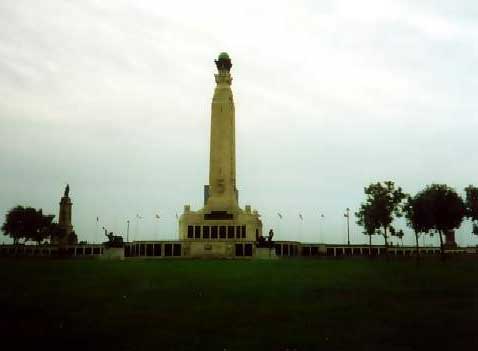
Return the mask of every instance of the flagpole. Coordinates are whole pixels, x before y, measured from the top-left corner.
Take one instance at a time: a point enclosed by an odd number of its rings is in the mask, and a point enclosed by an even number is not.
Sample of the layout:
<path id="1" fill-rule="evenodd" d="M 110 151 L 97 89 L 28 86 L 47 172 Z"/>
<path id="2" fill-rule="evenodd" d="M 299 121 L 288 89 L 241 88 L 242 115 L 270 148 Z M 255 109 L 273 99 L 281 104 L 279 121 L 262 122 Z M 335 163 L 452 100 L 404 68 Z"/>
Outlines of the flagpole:
<path id="1" fill-rule="evenodd" d="M 299 242 L 301 241 L 302 237 L 302 220 L 300 221 L 299 236 Z"/>
<path id="2" fill-rule="evenodd" d="M 278 226 L 279 232 L 282 238 L 282 218 L 279 218 L 279 224 Z"/>
<path id="3" fill-rule="evenodd" d="M 278 237 L 279 233 L 279 217 L 278 217 L 275 222 L 276 224 L 276 238 Z"/>
<path id="4" fill-rule="evenodd" d="M 321 219 L 324 218 L 324 215 L 319 212 L 318 225 L 318 230 L 317 228 L 318 234 L 318 239 L 319 243 L 321 242 L 320 229 L 321 223 Z"/>
<path id="5" fill-rule="evenodd" d="M 299 240 L 298 240 L 300 243 L 302 236 L 302 226 L 303 218 L 302 214 L 299 213 L 299 217 L 300 221 L 299 226 Z"/>
<path id="6" fill-rule="evenodd" d="M 160 218 L 159 214 L 156 214 L 155 217 L 157 219 L 156 230 L 156 236 L 158 240 L 159 238 L 159 222 Z"/>
<path id="7" fill-rule="evenodd" d="M 98 226 L 99 218 L 97 215 L 96 222 L 96 226 L 95 237 L 94 241 L 96 241 L 98 238 Z"/>
<path id="8" fill-rule="evenodd" d="M 319 244 L 320 242 L 320 214 L 319 216 L 317 229 L 318 239 Z"/>
<path id="9" fill-rule="evenodd" d="M 135 236 L 137 239 L 139 236 L 139 221 L 141 218 L 141 217 L 138 213 L 136 216 L 136 221 Z"/>
<path id="10" fill-rule="evenodd" d="M 129 232 L 130 220 L 127 220 L 127 242 L 129 242 Z"/>
<path id="11" fill-rule="evenodd" d="M 278 230 L 277 238 L 279 237 L 279 233 L 281 233 L 281 226 L 282 218 L 282 214 L 278 212 L 277 214 L 278 218 L 277 226 Z"/>
<path id="12" fill-rule="evenodd" d="M 350 229 L 349 225 L 350 209 L 348 208 L 346 208 L 346 212 L 343 216 L 347 218 L 347 245 L 350 246 Z"/>

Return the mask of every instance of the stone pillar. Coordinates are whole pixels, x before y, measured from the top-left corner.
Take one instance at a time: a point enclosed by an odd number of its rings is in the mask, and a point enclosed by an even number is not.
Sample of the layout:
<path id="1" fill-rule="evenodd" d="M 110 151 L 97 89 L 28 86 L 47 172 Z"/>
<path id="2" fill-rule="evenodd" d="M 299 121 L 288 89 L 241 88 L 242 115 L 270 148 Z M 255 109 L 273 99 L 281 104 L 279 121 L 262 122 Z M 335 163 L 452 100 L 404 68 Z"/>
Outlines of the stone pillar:
<path id="1" fill-rule="evenodd" d="M 61 199 L 59 206 L 59 215 L 58 224 L 59 228 L 64 230 L 65 234 L 63 238 L 56 240 L 52 240 L 52 244 L 65 245 L 69 242 L 69 236 L 73 234 L 72 217 L 72 202 L 69 196 L 69 185 L 67 185 L 65 189 L 64 195 Z"/>
<path id="2" fill-rule="evenodd" d="M 68 235 L 73 231 L 72 221 L 71 223 L 72 215 L 72 204 L 71 199 L 67 196 L 63 196 L 59 204 L 60 208 L 59 209 L 59 223 L 58 223 L 61 228 L 65 230 L 67 236 Z"/>
<path id="3" fill-rule="evenodd" d="M 232 65 L 231 61 L 227 53 L 221 53 L 215 62 L 219 73 L 215 74 L 216 86 L 211 107 L 210 155 L 209 183 L 208 192 L 207 206 L 209 210 L 226 210 L 233 211 L 238 208 L 236 181 L 235 135 L 235 109 L 231 87 L 232 79 L 230 72 Z"/>
<path id="4" fill-rule="evenodd" d="M 188 237 L 188 227 L 205 226 L 215 228 L 223 226 L 240 227 L 245 229 L 245 237 L 236 235 L 235 240 L 256 241 L 256 232 L 262 236 L 262 224 L 259 213 L 247 205 L 245 211 L 239 207 L 236 177 L 235 130 L 235 107 L 231 88 L 232 78 L 230 72 L 232 65 L 229 55 L 223 51 L 215 62 L 217 69 L 215 76 L 216 85 L 211 105 L 209 184 L 204 186 L 204 208 L 194 212 L 189 205 L 185 205 L 183 214 L 179 217 L 178 232 L 180 240 L 192 240 L 197 241 L 204 240 L 204 238 Z M 224 238 L 209 238 L 213 240 L 223 240 Z M 231 239 L 228 234 L 227 239 Z"/>

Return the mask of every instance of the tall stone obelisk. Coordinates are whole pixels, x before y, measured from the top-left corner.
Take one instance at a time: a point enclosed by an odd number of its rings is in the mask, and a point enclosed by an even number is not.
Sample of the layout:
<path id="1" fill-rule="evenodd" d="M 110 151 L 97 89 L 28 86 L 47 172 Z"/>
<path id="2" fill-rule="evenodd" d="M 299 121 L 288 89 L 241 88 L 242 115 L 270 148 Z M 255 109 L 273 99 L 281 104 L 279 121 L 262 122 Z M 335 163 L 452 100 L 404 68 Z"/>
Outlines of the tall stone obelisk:
<path id="1" fill-rule="evenodd" d="M 190 254 L 199 256 L 204 255 L 231 256 L 234 243 L 255 241 L 258 236 L 262 235 L 262 224 L 259 213 L 248 205 L 243 209 L 239 208 L 236 180 L 235 131 L 235 107 L 231 88 L 232 78 L 230 72 L 232 65 L 229 55 L 223 51 L 215 62 L 217 69 L 215 76 L 216 85 L 211 106 L 209 184 L 205 186 L 205 196 L 204 207 L 196 211 L 192 210 L 190 205 L 185 205 L 183 214 L 179 217 L 179 239 L 190 241 L 184 250 L 189 250 Z"/>
<path id="2" fill-rule="evenodd" d="M 236 183 L 235 133 L 235 110 L 233 96 L 231 88 L 232 78 L 230 72 L 232 64 L 228 54 L 223 52 L 219 55 L 218 60 L 215 61 L 218 72 L 215 76 L 216 85 L 212 101 L 211 110 L 210 151 L 209 186 L 208 198 L 206 205 L 209 210 L 214 211 L 235 211 L 238 207 Z"/>

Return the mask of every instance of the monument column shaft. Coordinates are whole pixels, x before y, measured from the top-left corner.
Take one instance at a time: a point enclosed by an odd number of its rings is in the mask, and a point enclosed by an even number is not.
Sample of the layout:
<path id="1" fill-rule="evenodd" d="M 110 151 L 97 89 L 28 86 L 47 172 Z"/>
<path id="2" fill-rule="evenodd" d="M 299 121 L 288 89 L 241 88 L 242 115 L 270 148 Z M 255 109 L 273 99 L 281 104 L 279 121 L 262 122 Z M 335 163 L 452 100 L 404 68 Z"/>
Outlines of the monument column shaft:
<path id="1" fill-rule="evenodd" d="M 59 218 L 58 222 L 59 226 L 65 229 L 66 229 L 67 233 L 71 232 L 73 228 L 72 225 L 72 220 L 71 216 L 72 210 L 72 203 L 69 197 L 65 196 L 61 198 L 59 214 Z"/>
<path id="2" fill-rule="evenodd" d="M 209 196 L 208 205 L 213 210 L 224 210 L 237 207 L 236 184 L 235 143 L 235 110 L 232 92 L 230 85 L 232 79 L 229 72 L 220 70 L 215 76 L 217 85 L 215 89 L 211 107 L 211 126 L 210 145 Z"/>

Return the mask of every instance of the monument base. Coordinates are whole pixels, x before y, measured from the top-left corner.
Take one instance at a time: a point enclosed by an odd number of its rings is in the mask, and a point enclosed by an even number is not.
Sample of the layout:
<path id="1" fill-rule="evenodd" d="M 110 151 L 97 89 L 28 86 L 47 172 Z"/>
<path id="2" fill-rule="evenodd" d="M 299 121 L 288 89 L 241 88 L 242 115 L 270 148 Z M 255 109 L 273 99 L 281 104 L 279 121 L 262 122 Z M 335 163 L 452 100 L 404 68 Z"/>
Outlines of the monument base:
<path id="1" fill-rule="evenodd" d="M 101 255 L 100 259 L 111 260 L 124 260 L 125 255 L 124 254 L 124 247 L 120 247 L 122 248 L 104 248 L 103 255 Z"/>
<path id="2" fill-rule="evenodd" d="M 256 248 L 255 253 L 255 258 L 258 259 L 278 259 L 278 256 L 277 256 L 274 248 Z"/>

